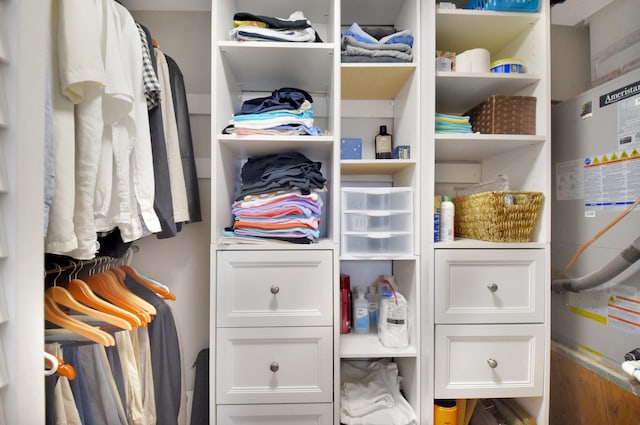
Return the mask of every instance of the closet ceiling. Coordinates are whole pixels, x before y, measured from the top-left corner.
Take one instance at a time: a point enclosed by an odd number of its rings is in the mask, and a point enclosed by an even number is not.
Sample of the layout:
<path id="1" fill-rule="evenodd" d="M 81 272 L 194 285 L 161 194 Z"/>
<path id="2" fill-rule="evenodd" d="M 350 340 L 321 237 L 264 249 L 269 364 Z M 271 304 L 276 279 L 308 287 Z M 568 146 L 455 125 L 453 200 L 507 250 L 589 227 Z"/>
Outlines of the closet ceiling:
<path id="1" fill-rule="evenodd" d="M 554 5 L 551 11 L 551 23 L 554 25 L 559 25 L 574 26 L 586 20 L 592 15 L 615 0 L 565 0 L 565 2 Z"/>

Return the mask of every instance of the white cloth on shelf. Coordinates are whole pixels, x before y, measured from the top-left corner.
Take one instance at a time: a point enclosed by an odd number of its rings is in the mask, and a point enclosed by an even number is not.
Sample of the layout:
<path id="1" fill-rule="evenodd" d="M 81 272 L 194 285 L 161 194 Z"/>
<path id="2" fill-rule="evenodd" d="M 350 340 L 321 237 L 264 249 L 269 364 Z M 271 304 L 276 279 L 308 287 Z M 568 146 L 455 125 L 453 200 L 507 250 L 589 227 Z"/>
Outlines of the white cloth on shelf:
<path id="1" fill-rule="evenodd" d="M 417 425 L 417 420 L 412 408 L 402 395 L 399 390 L 401 379 L 398 374 L 398 368 L 396 363 L 384 359 L 372 362 L 359 360 L 353 361 L 343 361 L 341 367 L 341 377 L 342 381 L 341 392 L 341 422 L 348 425 Z"/>

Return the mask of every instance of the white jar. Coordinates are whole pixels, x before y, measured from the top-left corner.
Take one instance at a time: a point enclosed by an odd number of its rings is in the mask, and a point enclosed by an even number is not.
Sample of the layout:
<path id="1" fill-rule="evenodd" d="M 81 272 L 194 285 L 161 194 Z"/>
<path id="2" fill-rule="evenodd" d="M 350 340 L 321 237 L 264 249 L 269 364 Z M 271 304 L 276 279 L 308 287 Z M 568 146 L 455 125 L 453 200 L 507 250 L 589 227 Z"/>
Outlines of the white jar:
<path id="1" fill-rule="evenodd" d="M 440 242 L 452 242 L 454 239 L 454 227 L 455 207 L 452 201 L 452 197 L 448 195 L 443 195 L 440 207 Z"/>

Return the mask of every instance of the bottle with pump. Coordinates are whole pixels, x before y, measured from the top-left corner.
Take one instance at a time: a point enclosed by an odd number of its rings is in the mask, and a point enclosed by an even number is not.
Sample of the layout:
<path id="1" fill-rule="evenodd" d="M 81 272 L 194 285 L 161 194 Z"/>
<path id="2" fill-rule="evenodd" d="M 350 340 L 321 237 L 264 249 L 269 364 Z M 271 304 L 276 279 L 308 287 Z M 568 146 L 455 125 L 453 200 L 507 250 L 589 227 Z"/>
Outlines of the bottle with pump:
<path id="1" fill-rule="evenodd" d="M 452 201 L 452 197 L 448 195 L 443 195 L 442 200 L 440 206 L 440 224 L 439 228 L 440 232 L 439 238 L 441 242 L 452 242 L 454 239 L 454 223 L 455 209 L 454 205 Z"/>
<path id="2" fill-rule="evenodd" d="M 392 159 L 392 154 L 393 148 L 392 135 L 387 132 L 387 125 L 381 125 L 380 127 L 379 134 L 375 136 L 375 159 Z"/>
<path id="3" fill-rule="evenodd" d="M 369 333 L 369 314 L 368 307 L 369 303 L 365 297 L 365 291 L 358 287 L 357 292 L 357 297 L 354 301 L 353 312 L 354 317 L 353 324 L 353 328 L 356 333 Z"/>

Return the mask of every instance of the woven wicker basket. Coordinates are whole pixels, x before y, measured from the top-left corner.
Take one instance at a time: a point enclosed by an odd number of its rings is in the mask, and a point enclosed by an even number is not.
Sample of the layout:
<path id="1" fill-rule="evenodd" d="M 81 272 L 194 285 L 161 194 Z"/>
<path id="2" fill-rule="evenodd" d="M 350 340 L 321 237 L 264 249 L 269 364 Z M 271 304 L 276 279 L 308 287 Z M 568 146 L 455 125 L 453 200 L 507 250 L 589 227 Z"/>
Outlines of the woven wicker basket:
<path id="1" fill-rule="evenodd" d="M 454 198 L 455 212 L 455 229 L 457 237 L 496 242 L 527 242 L 531 241 L 532 234 L 544 196 L 539 192 L 526 192 L 504 191 L 502 192 L 485 192 Z"/>
<path id="2" fill-rule="evenodd" d="M 529 96 L 520 96 L 492 95 L 485 101 L 479 104 L 464 114 L 469 116 L 473 131 L 485 134 L 535 134 L 536 116 L 536 98 Z"/>

